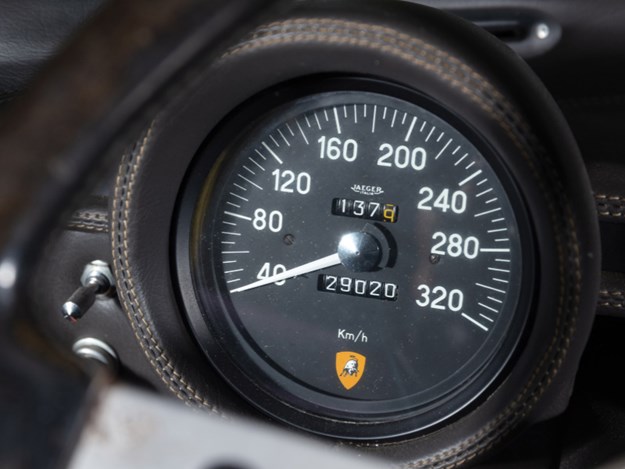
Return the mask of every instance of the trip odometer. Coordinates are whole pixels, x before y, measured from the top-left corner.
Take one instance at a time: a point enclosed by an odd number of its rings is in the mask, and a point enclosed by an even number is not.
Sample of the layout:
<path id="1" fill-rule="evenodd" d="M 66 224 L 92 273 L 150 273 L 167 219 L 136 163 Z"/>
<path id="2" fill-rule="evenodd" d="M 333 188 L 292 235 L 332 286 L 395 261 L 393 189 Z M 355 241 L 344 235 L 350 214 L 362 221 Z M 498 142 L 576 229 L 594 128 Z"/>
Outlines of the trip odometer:
<path id="1" fill-rule="evenodd" d="M 219 155 L 203 157 L 212 163 L 196 205 L 191 242 L 195 288 L 207 328 L 203 345 L 211 349 L 210 358 L 226 379 L 254 404 L 278 418 L 320 433 L 353 438 L 387 437 L 423 429 L 453 415 L 481 394 L 503 369 L 520 338 L 527 315 L 531 286 L 521 281 L 532 267 L 529 231 L 521 203 L 503 163 L 466 123 L 424 98 L 389 86 L 382 92 L 345 89 L 294 97 L 251 121 L 236 117 L 222 134 Z"/>

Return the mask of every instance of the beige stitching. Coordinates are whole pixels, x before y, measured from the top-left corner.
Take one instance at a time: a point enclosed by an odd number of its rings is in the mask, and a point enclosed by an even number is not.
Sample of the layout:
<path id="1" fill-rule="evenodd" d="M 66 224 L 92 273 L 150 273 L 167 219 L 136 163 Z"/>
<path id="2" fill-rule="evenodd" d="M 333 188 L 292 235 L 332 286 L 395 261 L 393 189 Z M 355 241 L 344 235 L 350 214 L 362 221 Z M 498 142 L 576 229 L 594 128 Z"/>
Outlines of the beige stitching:
<path id="1" fill-rule="evenodd" d="M 86 231 L 91 232 L 106 233 L 110 232 L 107 226 L 101 226 L 70 222 L 67 224 L 67 228 L 70 229 Z"/>
<path id="2" fill-rule="evenodd" d="M 76 219 L 80 219 L 98 221 L 108 222 L 108 214 L 101 212 L 96 212 L 85 210 L 81 210 L 74 212 L 72 218 Z"/>
<path id="3" fill-rule="evenodd" d="M 374 25 L 336 20 L 314 19 L 303 19 L 289 22 L 274 23 L 256 32 L 252 40 L 232 49 L 225 56 L 252 50 L 262 47 L 301 40 L 363 46 L 396 56 L 435 73 L 442 79 L 456 87 L 495 119 L 519 150 L 528 164 L 541 189 L 549 189 L 535 165 L 531 155 L 524 149 L 523 140 L 536 147 L 536 139 L 529 131 L 528 127 L 509 102 L 482 77 L 457 59 L 417 39 Z M 564 211 L 565 221 L 569 229 L 565 231 L 573 268 L 573 295 L 565 295 L 565 261 L 561 234 L 556 232 L 556 242 L 558 249 L 560 285 L 556 330 L 563 332 L 562 337 L 554 337 L 547 350 L 525 386 L 510 405 L 479 432 L 461 443 L 434 456 L 411 462 L 407 467 L 448 464 L 450 468 L 463 464 L 484 452 L 501 440 L 532 409 L 535 402 L 557 373 L 568 348 L 571 337 L 575 328 L 578 309 L 581 274 L 575 221 L 567 201 L 560 197 L 559 202 Z M 547 207 L 556 227 L 559 220 L 558 211 L 551 201 Z M 467 86 L 468 77 L 460 74 L 459 70 L 465 71 L 474 81 L 472 89 Z M 392 36 L 391 44 L 383 44 L 386 33 Z M 434 52 L 429 54 L 416 50 L 417 45 Z M 556 187 L 556 196 L 562 195 L 562 187 Z M 563 317 L 566 297 L 568 315 Z M 427 63 L 416 55 L 420 55 L 434 63 Z M 550 166 L 545 168 L 554 175 L 555 169 Z M 299 27 L 291 31 L 291 24 L 295 24 Z M 484 96 L 477 94 L 476 89 L 483 92 Z M 446 60 L 455 66 L 450 67 Z M 302 32 L 306 27 L 311 29 Z"/>
<path id="4" fill-rule="evenodd" d="M 108 215 L 103 212 L 94 212 L 87 210 L 80 210 L 75 212 L 67 223 L 66 228 L 68 229 L 88 232 L 107 233 L 109 232 L 108 219 Z"/>
<path id="5" fill-rule="evenodd" d="M 272 23 L 259 29 L 252 35 L 251 39 L 225 53 L 222 58 L 237 54 L 242 51 L 256 49 L 264 45 L 274 45 L 299 41 L 319 40 L 330 43 L 337 42 L 349 45 L 358 45 L 371 46 L 383 52 L 390 51 L 395 55 L 420 65 L 424 65 L 427 70 L 436 71 L 441 67 L 446 68 L 451 72 L 456 68 L 461 70 L 475 81 L 476 88 L 480 90 L 487 89 L 480 86 L 484 78 L 460 60 L 422 40 L 387 27 L 341 20 L 328 20 L 324 18 L 298 19 Z M 496 100 L 504 101 L 504 96 L 493 88 L 489 86 L 488 91 Z M 433 59 L 434 63 L 414 62 L 415 54 L 422 55 L 426 58 Z M 421 52 L 416 46 L 432 53 L 430 54 L 419 54 Z M 520 118 L 513 109 L 508 109 L 515 117 Z M 410 49 L 413 54 L 401 53 L 405 49 Z M 306 28 L 312 25 L 318 29 L 312 30 Z M 322 37 L 323 33 L 330 36 Z M 442 58 L 447 62 L 440 62 Z M 374 39 L 379 42 L 370 42 Z"/>
<path id="6" fill-rule="evenodd" d="M 136 175 L 145 154 L 145 149 L 154 129 L 152 124 L 141 141 L 138 152 L 134 148 L 126 158 L 125 164 L 121 165 L 116 180 L 114 192 L 114 209 L 118 218 L 112 222 L 112 242 L 114 265 L 118 286 L 118 291 L 125 294 L 120 295 L 135 336 L 152 366 L 162 380 L 173 393 L 187 404 L 198 406 L 216 412 L 216 407 L 201 396 L 197 392 L 176 369 L 156 338 L 149 322 L 147 321 L 135 289 L 135 284 L 128 258 L 128 223 Z"/>
<path id="7" fill-rule="evenodd" d="M 603 307 L 607 307 L 619 309 L 625 309 L 625 292 L 618 290 L 612 290 L 602 289 L 599 293 L 599 306 Z"/>
<path id="8" fill-rule="evenodd" d="M 596 194 L 595 198 L 599 215 L 603 216 L 620 218 L 625 216 L 625 197 L 616 195 Z"/>
<path id="9" fill-rule="evenodd" d="M 525 149 L 524 141 L 535 147 L 537 142 L 527 125 L 509 102 L 481 76 L 461 61 L 423 41 L 385 27 L 338 20 L 312 19 L 301 19 L 292 21 L 274 23 L 255 32 L 248 41 L 230 50 L 222 58 L 267 46 L 303 40 L 334 44 L 355 45 L 391 54 L 438 75 L 443 80 L 462 91 L 465 95 L 496 120 L 525 158 L 539 185 L 545 190 L 549 189 L 535 165 L 531 155 Z M 568 228 L 565 233 L 573 267 L 573 295 L 567 295 L 565 289 L 566 275 L 563 241 L 561 233 L 555 233 L 558 249 L 560 286 L 556 329 L 561 336 L 554 337 L 547 350 L 523 389 L 506 409 L 475 435 L 455 446 L 430 457 L 412 462 L 407 467 L 418 467 L 447 464 L 450 468 L 465 463 L 487 450 L 503 438 L 531 409 L 534 403 L 556 374 L 567 351 L 570 338 L 575 329 L 581 277 L 575 222 L 567 202 L 560 197 L 559 203 Z M 559 223 L 559 212 L 551 201 L 548 208 L 552 220 Z M 124 213 L 120 213 L 121 223 L 127 231 L 127 201 Z M 153 337 L 149 337 L 154 348 L 164 355 Z M 140 309 L 138 321 L 149 327 Z M 121 167 L 114 200 L 118 201 L 119 178 L 122 174 Z M 555 192 L 557 196 L 562 195 L 562 188 L 557 186 Z M 139 162 L 132 163 L 132 170 L 136 172 Z M 554 174 L 555 169 L 550 166 L 544 169 Z M 127 249 L 126 239 L 122 239 L 123 249 Z M 136 294 L 132 290 L 133 301 L 138 301 Z M 125 172 L 130 171 L 130 161 Z M 132 277 L 128 281 L 133 287 Z"/>

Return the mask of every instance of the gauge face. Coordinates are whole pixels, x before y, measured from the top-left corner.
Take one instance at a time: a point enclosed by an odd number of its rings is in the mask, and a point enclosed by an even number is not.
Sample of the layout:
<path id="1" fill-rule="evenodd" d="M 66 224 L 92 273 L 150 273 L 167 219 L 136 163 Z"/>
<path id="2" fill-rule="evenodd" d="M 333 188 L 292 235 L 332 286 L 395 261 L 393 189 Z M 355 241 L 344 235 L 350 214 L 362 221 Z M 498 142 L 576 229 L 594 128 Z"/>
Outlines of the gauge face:
<path id="1" fill-rule="evenodd" d="M 309 95 L 278 105 L 230 140 L 205 179 L 197 205 L 191 239 L 195 293 L 200 301 L 205 332 L 198 337 L 216 367 L 245 397 L 277 417 L 319 432 L 351 437 L 381 437 L 425 428 L 453 415 L 481 394 L 503 369 L 521 335 L 526 318 L 523 279 L 531 257 L 524 244 L 525 226 L 515 191 L 498 158 L 488 153 L 472 133 L 427 100 L 399 98 L 386 93 L 342 90 Z M 366 432 L 345 430 L 351 421 L 386 424 L 385 430 Z M 346 424 L 343 429 L 308 422 L 299 413 Z"/>

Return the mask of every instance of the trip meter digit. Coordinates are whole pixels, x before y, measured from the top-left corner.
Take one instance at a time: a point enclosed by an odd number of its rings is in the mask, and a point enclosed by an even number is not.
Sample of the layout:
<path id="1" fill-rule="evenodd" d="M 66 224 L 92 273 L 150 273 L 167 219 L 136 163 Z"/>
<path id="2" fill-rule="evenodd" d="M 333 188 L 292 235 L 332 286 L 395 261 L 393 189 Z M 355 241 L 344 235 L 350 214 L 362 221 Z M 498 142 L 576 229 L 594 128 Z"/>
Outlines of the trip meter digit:
<path id="1" fill-rule="evenodd" d="M 300 96 L 278 104 L 244 126 L 234 125 L 204 183 L 194 217 L 194 278 L 208 332 L 204 339 L 214 348 L 213 363 L 244 396 L 273 416 L 321 433 L 350 437 L 384 437 L 423 429 L 455 414 L 480 395 L 503 369 L 520 337 L 528 309 L 523 304 L 524 273 L 532 259 L 526 241 L 528 228 L 513 183 L 500 160 L 468 125 L 427 99 L 388 86 L 382 90 L 337 90 Z"/>

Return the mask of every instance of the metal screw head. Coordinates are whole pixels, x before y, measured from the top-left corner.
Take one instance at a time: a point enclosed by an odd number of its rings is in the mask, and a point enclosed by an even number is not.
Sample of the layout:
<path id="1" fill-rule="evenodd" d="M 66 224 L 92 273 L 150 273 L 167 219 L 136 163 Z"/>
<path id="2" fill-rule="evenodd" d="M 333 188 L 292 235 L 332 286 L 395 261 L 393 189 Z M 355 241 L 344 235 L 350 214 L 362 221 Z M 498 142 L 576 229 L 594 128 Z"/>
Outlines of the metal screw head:
<path id="1" fill-rule="evenodd" d="M 430 263 L 435 265 L 436 264 L 440 262 L 440 255 L 432 254 L 430 254 L 429 259 Z"/>
<path id="2" fill-rule="evenodd" d="M 120 363 L 114 349 L 104 342 L 98 339 L 89 337 L 81 339 L 74 343 L 72 350 L 77 356 L 95 361 L 107 367 L 112 371 L 116 371 Z"/>

